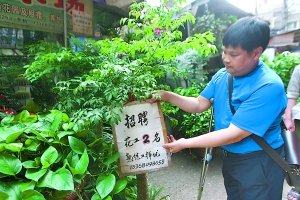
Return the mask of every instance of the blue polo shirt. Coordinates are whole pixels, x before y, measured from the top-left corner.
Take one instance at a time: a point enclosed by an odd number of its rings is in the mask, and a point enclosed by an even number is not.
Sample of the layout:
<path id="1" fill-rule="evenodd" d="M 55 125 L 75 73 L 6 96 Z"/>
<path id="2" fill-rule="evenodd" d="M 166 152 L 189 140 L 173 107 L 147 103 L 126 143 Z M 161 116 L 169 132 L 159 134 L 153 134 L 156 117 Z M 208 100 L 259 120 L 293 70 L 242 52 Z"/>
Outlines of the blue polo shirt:
<path id="1" fill-rule="evenodd" d="M 228 85 L 228 73 L 225 68 L 220 69 L 212 78 L 200 95 L 207 99 L 213 99 L 215 127 L 216 130 L 227 128 L 231 123 L 240 128 L 262 137 L 274 148 L 278 148 L 284 143 L 281 134 L 280 123 L 282 119 L 282 114 L 286 107 L 287 99 L 283 83 L 278 75 L 261 61 L 260 61 L 256 69 L 246 75 L 237 77 L 233 77 L 233 83 L 232 104 L 236 111 L 234 115 L 232 113 L 229 106 Z M 233 153 L 246 153 L 261 150 L 260 146 L 253 140 L 249 137 L 248 137 L 236 143 L 222 146 L 223 149 Z"/>

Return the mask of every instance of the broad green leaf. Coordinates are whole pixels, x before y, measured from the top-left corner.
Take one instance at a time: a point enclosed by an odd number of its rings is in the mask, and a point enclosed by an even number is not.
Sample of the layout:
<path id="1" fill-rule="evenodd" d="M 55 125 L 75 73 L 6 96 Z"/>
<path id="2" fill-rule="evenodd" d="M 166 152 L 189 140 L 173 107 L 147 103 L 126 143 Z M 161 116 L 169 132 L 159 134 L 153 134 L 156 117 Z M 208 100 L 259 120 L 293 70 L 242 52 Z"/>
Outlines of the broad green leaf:
<path id="1" fill-rule="evenodd" d="M 60 139 L 67 135 L 72 135 L 76 132 L 70 131 L 59 131 L 57 135 L 58 138 Z"/>
<path id="2" fill-rule="evenodd" d="M 97 191 L 102 199 L 104 199 L 106 197 L 112 192 L 116 182 L 115 176 L 112 174 L 108 174 L 110 175 L 103 177 L 105 178 L 101 180 L 97 183 L 96 188 Z"/>
<path id="3" fill-rule="evenodd" d="M 3 191 L 0 191 L 0 199 L 3 200 L 8 200 L 9 196 L 9 195 L 6 190 L 4 193 Z"/>
<path id="4" fill-rule="evenodd" d="M 92 197 L 91 200 L 102 200 L 99 194 L 95 193 Z"/>
<path id="5" fill-rule="evenodd" d="M 41 162 L 43 166 L 43 168 L 47 168 L 52 164 L 55 162 L 58 157 L 58 153 L 56 149 L 54 147 L 50 146 L 43 154 L 41 157 Z"/>
<path id="6" fill-rule="evenodd" d="M 117 151 L 116 153 L 115 153 L 106 160 L 105 160 L 104 164 L 108 166 L 112 164 L 112 163 L 117 161 L 119 159 L 120 155 Z"/>
<path id="7" fill-rule="evenodd" d="M 6 139 L 6 143 L 11 143 L 18 139 L 21 134 L 22 136 L 23 132 L 24 131 L 20 132 L 17 132 L 9 135 Z"/>
<path id="8" fill-rule="evenodd" d="M 66 131 L 72 129 L 74 127 L 74 123 L 72 122 L 68 122 L 70 123 L 64 123 L 62 126 L 62 128 Z"/>
<path id="9" fill-rule="evenodd" d="M 40 181 L 37 185 L 37 187 L 46 187 L 58 190 L 74 190 L 74 184 L 72 175 L 69 170 L 65 169 L 66 168 L 61 168 L 54 172 L 49 170 L 47 173 Z"/>
<path id="10" fill-rule="evenodd" d="M 113 190 L 113 194 L 116 194 L 120 192 L 126 188 L 127 184 L 127 180 L 125 179 L 121 179 L 117 181 Z"/>
<path id="11" fill-rule="evenodd" d="M 86 144 L 80 140 L 74 137 L 70 136 L 68 136 L 69 143 L 71 148 L 74 152 L 78 154 L 82 154 L 85 150 L 86 148 Z"/>
<path id="12" fill-rule="evenodd" d="M 9 115 L 5 117 L 1 120 L 1 125 L 6 126 L 4 125 L 8 125 L 14 121 L 14 117 L 10 115 Z"/>
<path id="13" fill-rule="evenodd" d="M 4 200 L 17 200 L 21 199 L 21 192 L 20 185 L 16 185 L 16 183 L 6 182 L 0 182 L 0 191 L 1 193 L 5 193 L 7 196 L 6 198 L 4 194 L 3 197 L 4 195 Z"/>
<path id="14" fill-rule="evenodd" d="M 77 163 L 75 167 L 76 172 L 81 175 L 82 175 L 86 172 L 89 162 L 89 158 L 86 150 L 85 150 L 80 159 Z"/>
<path id="15" fill-rule="evenodd" d="M 8 150 L 12 152 L 20 152 L 23 146 L 23 143 L 10 143 L 8 144 L 7 144 L 4 146 L 6 150 Z"/>
<path id="16" fill-rule="evenodd" d="M 0 152 L 4 151 L 5 149 L 5 147 L 6 143 L 0 143 Z"/>
<path id="17" fill-rule="evenodd" d="M 53 112 L 54 115 L 55 113 L 54 118 L 54 119 L 51 125 L 51 128 L 50 129 L 55 132 L 58 130 L 59 130 L 60 126 L 62 122 L 62 112 Z"/>
<path id="18" fill-rule="evenodd" d="M 28 160 L 22 163 L 24 168 L 28 169 L 33 168 L 38 168 L 39 167 L 35 161 L 31 160 Z"/>
<path id="19" fill-rule="evenodd" d="M 36 122 L 37 120 L 37 116 L 35 115 L 30 115 L 30 114 L 27 110 L 23 110 L 23 111 L 15 116 L 15 119 L 22 122 Z"/>
<path id="20" fill-rule="evenodd" d="M 11 155 L 7 154 L 4 154 L 0 155 L 0 172 L 4 174 L 10 175 L 14 175 L 18 174 L 21 170 L 22 169 L 22 165 L 21 161 L 17 158 Z"/>
<path id="21" fill-rule="evenodd" d="M 68 154 L 67 159 L 68 163 L 73 167 L 75 168 L 77 162 L 79 162 L 79 155 L 72 151 Z"/>
<path id="22" fill-rule="evenodd" d="M 47 130 L 43 131 L 36 135 L 39 135 L 43 137 L 44 138 L 54 138 L 56 136 L 56 132 L 52 130 Z"/>
<path id="23" fill-rule="evenodd" d="M 33 190 L 35 187 L 36 182 L 34 181 L 30 181 L 32 182 L 22 182 L 17 184 L 20 184 L 20 191 L 23 192 L 27 190 Z"/>
<path id="24" fill-rule="evenodd" d="M 33 151 L 34 152 L 38 150 L 41 144 L 41 141 L 30 139 L 29 139 L 25 141 L 25 149 L 31 151 Z"/>
<path id="25" fill-rule="evenodd" d="M 22 197 L 22 192 L 29 190 L 33 190 L 35 185 L 35 182 L 0 182 L 0 199 L 7 200 L 23 200 Z M 8 196 L 3 195 L 2 193 L 8 194 L 6 195 Z"/>
<path id="26" fill-rule="evenodd" d="M 2 141 L 6 141 L 6 143 L 10 143 L 13 142 L 24 132 L 25 128 L 19 124 L 9 127 L 0 127 L 0 142 Z"/>
<path id="27" fill-rule="evenodd" d="M 40 193 L 38 191 L 32 190 L 29 190 L 22 192 L 22 200 L 45 200 L 44 196 Z"/>
<path id="28" fill-rule="evenodd" d="M 46 174 L 47 170 L 48 169 L 28 169 L 27 171 L 26 169 L 25 177 L 31 180 L 35 180 L 33 181 L 38 182 L 39 179 Z"/>
<path id="29" fill-rule="evenodd" d="M 32 132 L 33 132 L 33 133 L 37 131 L 39 132 L 51 130 L 50 129 L 51 124 L 49 122 L 45 121 L 39 121 L 37 122 L 32 124 L 27 128 L 25 132 L 29 133 Z"/>
<path id="30" fill-rule="evenodd" d="M 64 123 L 68 123 L 70 120 L 69 116 L 65 113 L 62 113 L 62 120 Z"/>

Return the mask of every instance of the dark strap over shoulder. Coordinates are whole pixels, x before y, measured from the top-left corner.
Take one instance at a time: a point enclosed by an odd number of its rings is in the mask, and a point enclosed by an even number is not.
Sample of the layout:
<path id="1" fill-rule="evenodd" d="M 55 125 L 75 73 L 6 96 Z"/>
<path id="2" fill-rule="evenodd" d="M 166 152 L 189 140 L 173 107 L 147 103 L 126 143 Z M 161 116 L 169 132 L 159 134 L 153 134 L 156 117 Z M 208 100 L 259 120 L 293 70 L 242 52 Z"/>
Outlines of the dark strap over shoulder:
<path id="1" fill-rule="evenodd" d="M 291 169 L 288 163 L 272 148 L 270 146 L 264 139 L 254 134 L 250 134 L 252 135 L 250 136 L 256 143 L 260 145 L 263 150 L 277 163 L 283 170 L 287 172 L 291 170 Z M 233 76 L 230 74 L 229 73 L 228 79 L 228 83 L 229 99 L 229 103 L 231 111 L 233 115 L 235 114 L 235 110 L 232 104 L 231 103 L 233 88 Z"/>
<path id="2" fill-rule="evenodd" d="M 233 77 L 230 73 L 228 76 L 228 83 L 229 99 L 229 103 L 231 111 L 233 115 L 235 114 L 235 110 L 231 102 L 233 90 Z"/>

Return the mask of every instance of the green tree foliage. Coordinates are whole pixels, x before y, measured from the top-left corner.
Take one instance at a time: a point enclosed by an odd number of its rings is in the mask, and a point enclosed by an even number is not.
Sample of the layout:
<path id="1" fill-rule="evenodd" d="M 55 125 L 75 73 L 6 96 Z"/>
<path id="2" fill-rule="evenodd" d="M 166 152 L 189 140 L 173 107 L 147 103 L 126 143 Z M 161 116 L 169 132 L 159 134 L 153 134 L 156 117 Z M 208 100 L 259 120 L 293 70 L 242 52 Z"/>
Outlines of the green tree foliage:
<path id="1" fill-rule="evenodd" d="M 1 167 L 0 190 L 1 199 L 14 200 L 20 199 L 24 200 L 37 199 L 64 199 L 68 194 L 73 193 L 77 194 L 80 199 L 91 199 L 95 196 L 100 196 L 103 200 L 108 196 L 118 199 L 123 199 L 130 196 L 125 194 L 127 190 L 133 187 L 134 179 L 128 177 L 120 178 L 116 172 L 116 162 L 119 155 L 113 151 L 113 147 L 111 134 L 104 129 L 100 138 L 92 131 L 78 132 L 74 130 L 74 124 L 66 113 L 56 110 L 52 110 L 43 114 L 35 115 L 31 115 L 28 111 L 24 111 L 15 116 L 7 116 L 1 121 L 0 132 L 0 149 L 1 153 L 0 160 Z"/>
<path id="2" fill-rule="evenodd" d="M 53 123 L 42 134 L 37 130 L 32 129 L 31 133 L 41 135 L 45 145 L 43 149 L 39 149 L 39 153 L 48 152 L 44 155 L 36 154 L 40 159 L 39 168 L 39 179 L 35 181 L 31 188 L 40 188 L 36 190 L 40 192 L 46 188 L 50 188 L 50 196 L 53 191 L 60 190 L 65 191 L 61 187 L 65 186 L 69 189 L 75 191 L 80 198 L 86 199 L 82 194 L 93 195 L 91 199 L 136 199 L 134 182 L 134 178 L 129 176 L 123 179 L 118 176 L 116 161 L 118 157 L 113 147 L 111 127 L 120 120 L 119 112 L 124 104 L 130 101 L 147 99 L 154 90 L 161 89 L 170 89 L 166 82 L 166 77 L 169 72 L 175 77 L 188 77 L 186 73 L 177 69 L 177 57 L 192 49 L 204 58 L 216 52 L 216 48 L 213 44 L 214 38 L 211 33 L 196 34 L 182 41 L 181 32 L 177 30 L 187 22 L 195 22 L 194 17 L 188 13 L 180 13 L 180 7 L 176 4 L 171 8 L 166 0 L 161 6 L 151 7 L 144 2 L 132 4 L 128 19 L 121 19 L 121 25 L 127 30 L 123 36 L 98 41 L 88 40 L 84 42 L 75 42 L 76 48 L 71 49 L 45 44 L 31 48 L 35 55 L 34 61 L 26 67 L 25 77 L 41 88 L 46 87 L 45 91 L 51 93 L 51 102 L 47 105 L 63 113 L 67 113 L 70 119 L 68 123 L 59 124 L 56 120 L 61 119 L 64 114 L 59 114 L 51 117 Z M 69 184 L 51 186 L 49 180 L 53 180 L 58 177 L 65 177 L 73 180 L 73 185 Z M 18 173 L 19 167 L 14 170 L 8 173 Z M 23 136 L 24 132 L 17 131 L 18 136 Z M 50 166 L 57 166 L 55 169 Z"/>
<path id="3" fill-rule="evenodd" d="M 121 24 L 128 28 L 124 38 L 116 38 L 97 41 L 88 41 L 77 45 L 81 51 L 75 52 L 69 49 L 62 48 L 55 53 L 40 53 L 32 64 L 27 66 L 25 75 L 28 79 L 33 81 L 41 79 L 47 79 L 56 84 L 55 91 L 58 94 L 56 107 L 69 113 L 74 117 L 75 121 L 83 125 L 86 123 L 90 124 L 105 123 L 112 124 L 116 123 L 119 119 L 118 113 L 125 102 L 135 99 L 145 99 L 149 97 L 150 93 L 156 89 L 165 88 L 165 78 L 167 73 L 171 72 L 176 76 L 184 76 L 184 73 L 180 73 L 176 67 L 176 57 L 193 48 L 199 54 L 206 57 L 215 52 L 215 46 L 211 44 L 214 40 L 213 34 L 207 33 L 197 34 L 182 41 L 181 38 L 181 32 L 177 30 L 187 21 L 194 22 L 194 17 L 188 13 L 181 14 L 180 17 L 176 17 L 180 10 L 177 4 L 169 8 L 167 2 L 159 7 L 152 7 L 144 2 L 132 4 L 129 18 L 125 18 L 121 20 Z"/>
<path id="4" fill-rule="evenodd" d="M 223 50 L 222 49 L 222 41 L 223 35 L 228 26 L 229 26 L 237 20 L 237 16 L 227 16 L 227 15 L 220 17 L 217 16 L 213 13 L 209 11 L 206 11 L 203 16 L 197 17 L 195 25 L 193 26 L 192 33 L 197 34 L 195 33 L 200 33 L 209 32 L 213 33 L 215 38 L 216 38 L 215 43 L 214 43 L 219 51 Z"/>

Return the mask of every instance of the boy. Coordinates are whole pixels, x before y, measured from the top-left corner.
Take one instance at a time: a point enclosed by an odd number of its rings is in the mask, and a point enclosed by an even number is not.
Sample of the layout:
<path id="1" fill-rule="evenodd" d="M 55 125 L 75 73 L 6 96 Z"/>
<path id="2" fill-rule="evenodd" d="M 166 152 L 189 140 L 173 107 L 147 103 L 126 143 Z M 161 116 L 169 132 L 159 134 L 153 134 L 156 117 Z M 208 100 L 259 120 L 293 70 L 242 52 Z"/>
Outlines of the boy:
<path id="1" fill-rule="evenodd" d="M 239 20 L 231 26 L 226 32 L 223 39 L 223 49 L 222 58 L 225 68 L 220 69 L 213 77 L 206 87 L 197 98 L 181 96 L 174 93 L 162 90 L 158 91 L 162 101 L 170 102 L 187 112 L 202 112 L 208 109 L 213 104 L 214 109 L 215 131 L 192 138 L 186 139 L 182 138 L 177 140 L 171 135 L 168 143 L 163 146 L 173 154 L 185 148 L 214 147 L 221 146 L 224 152 L 224 159 L 222 171 L 228 200 L 281 200 L 284 177 L 284 171 L 248 136 L 255 134 L 263 138 L 274 149 L 284 156 L 280 124 L 287 102 L 283 83 L 277 74 L 262 62 L 259 59 L 268 44 L 270 36 L 270 29 L 268 23 L 256 17 L 246 17 Z M 228 81 L 229 74 L 233 75 L 233 84 L 232 101 L 229 102 Z M 229 104 L 233 105 L 236 114 L 232 114 Z"/>

